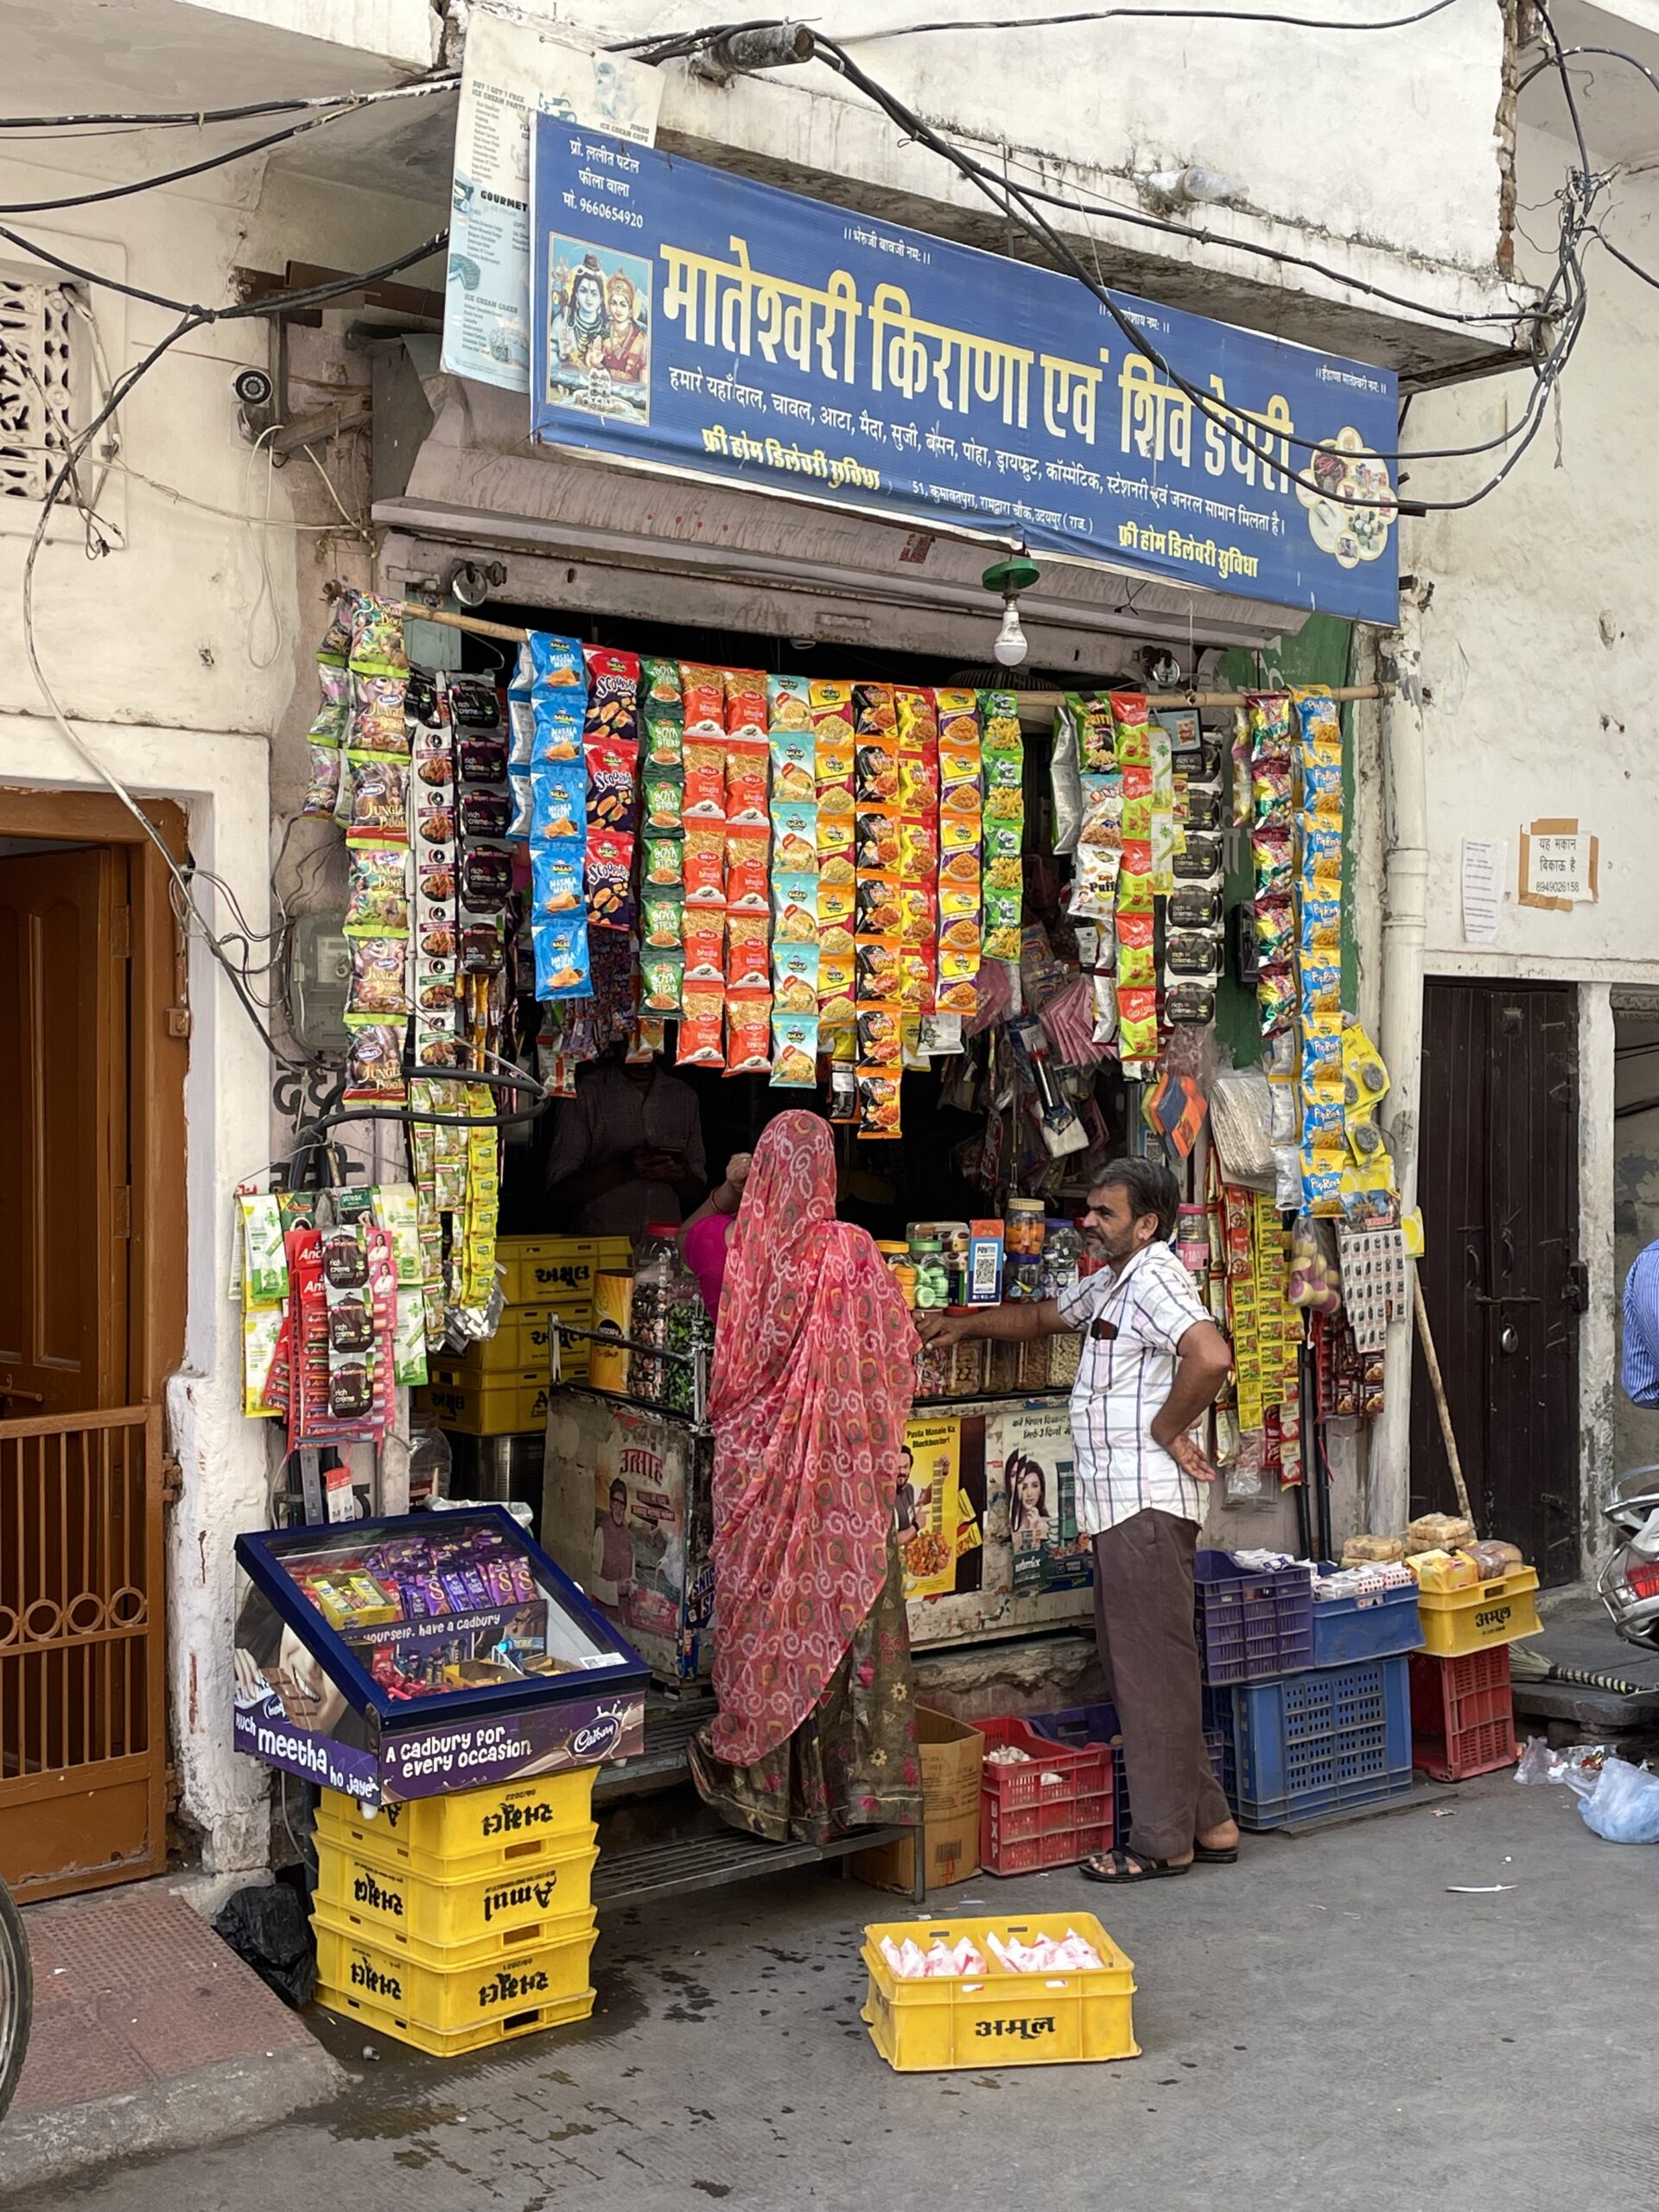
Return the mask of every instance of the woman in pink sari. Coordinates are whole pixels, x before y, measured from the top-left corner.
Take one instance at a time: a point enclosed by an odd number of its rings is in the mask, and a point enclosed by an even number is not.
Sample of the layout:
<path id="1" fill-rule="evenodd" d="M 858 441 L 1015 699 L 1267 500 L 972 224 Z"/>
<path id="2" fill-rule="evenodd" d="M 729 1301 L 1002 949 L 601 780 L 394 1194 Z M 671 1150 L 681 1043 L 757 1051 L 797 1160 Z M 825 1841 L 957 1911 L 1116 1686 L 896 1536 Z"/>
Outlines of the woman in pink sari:
<path id="1" fill-rule="evenodd" d="M 896 1283 L 866 1232 L 835 1220 L 835 1143 L 828 1124 L 807 1112 L 790 1109 L 769 1122 L 757 1144 L 730 1247 L 718 1321 L 709 1409 L 715 1442 L 713 1483 L 716 1718 L 692 1745 L 692 1772 L 703 1798 L 730 1822 L 772 1840 L 819 1842 L 865 1826 L 920 1824 L 921 1800 L 903 1585 L 893 1512 L 912 1389 L 917 1338 Z"/>

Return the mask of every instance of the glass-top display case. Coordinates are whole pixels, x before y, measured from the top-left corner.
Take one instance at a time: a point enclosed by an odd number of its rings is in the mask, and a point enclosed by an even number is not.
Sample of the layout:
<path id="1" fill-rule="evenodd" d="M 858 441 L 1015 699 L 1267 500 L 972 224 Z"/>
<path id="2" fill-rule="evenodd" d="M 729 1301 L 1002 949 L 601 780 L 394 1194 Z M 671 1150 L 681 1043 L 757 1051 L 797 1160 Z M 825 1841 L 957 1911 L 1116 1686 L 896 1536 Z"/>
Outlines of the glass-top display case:
<path id="1" fill-rule="evenodd" d="M 640 1656 L 500 1506 L 483 1506 L 239 1536 L 236 1552 L 251 1585 L 238 1616 L 235 1656 L 235 1744 L 249 1755 L 371 1803 L 436 1795 L 632 1755 L 641 1747 L 647 1669 Z"/>

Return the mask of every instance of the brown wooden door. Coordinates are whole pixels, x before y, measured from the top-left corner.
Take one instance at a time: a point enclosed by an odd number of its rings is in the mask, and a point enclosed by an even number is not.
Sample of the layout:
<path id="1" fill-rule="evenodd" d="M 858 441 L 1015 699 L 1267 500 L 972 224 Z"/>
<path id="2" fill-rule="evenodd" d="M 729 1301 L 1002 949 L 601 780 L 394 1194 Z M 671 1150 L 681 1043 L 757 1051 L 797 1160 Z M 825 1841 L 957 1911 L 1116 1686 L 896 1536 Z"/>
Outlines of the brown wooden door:
<path id="1" fill-rule="evenodd" d="M 1573 1581 L 1580 1572 L 1578 1321 L 1585 1300 L 1576 1256 L 1578 1107 L 1577 994 L 1568 986 L 1431 980 L 1426 985 L 1419 1196 L 1427 1243 L 1420 1277 L 1443 1372 L 1456 1440 L 1480 1532 L 1518 1543 L 1547 1586 Z M 1426 1370 L 1419 1351 L 1413 1385 L 1413 1511 L 1455 1510 L 1455 1496 Z"/>
<path id="2" fill-rule="evenodd" d="M 0 858 L 0 1418 L 29 1418 L 120 1406 L 127 1395 L 127 1242 L 129 1234 L 126 855 L 111 848 L 91 846 Z"/>

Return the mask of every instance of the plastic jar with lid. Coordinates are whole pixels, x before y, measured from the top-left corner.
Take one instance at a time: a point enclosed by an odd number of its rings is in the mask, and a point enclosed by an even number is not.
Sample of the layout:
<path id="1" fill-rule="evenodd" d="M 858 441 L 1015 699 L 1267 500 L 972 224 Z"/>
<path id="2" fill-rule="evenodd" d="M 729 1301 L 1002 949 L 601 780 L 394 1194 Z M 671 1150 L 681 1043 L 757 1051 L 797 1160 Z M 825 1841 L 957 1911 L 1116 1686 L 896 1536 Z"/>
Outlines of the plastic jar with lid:
<path id="1" fill-rule="evenodd" d="M 1044 1244 L 1046 1211 L 1041 1199 L 1013 1198 L 1008 1200 L 1005 1224 L 1005 1256 L 1040 1258 Z"/>
<path id="2" fill-rule="evenodd" d="M 918 1311 L 940 1310 L 950 1303 L 950 1285 L 940 1243 L 936 1237 L 918 1238 L 911 1248 L 915 1268 L 915 1306 Z"/>
<path id="3" fill-rule="evenodd" d="M 1056 1218 L 1046 1223 L 1042 1256 L 1041 1295 L 1045 1298 L 1057 1298 L 1078 1281 L 1082 1250 L 1081 1234 L 1073 1222 Z"/>

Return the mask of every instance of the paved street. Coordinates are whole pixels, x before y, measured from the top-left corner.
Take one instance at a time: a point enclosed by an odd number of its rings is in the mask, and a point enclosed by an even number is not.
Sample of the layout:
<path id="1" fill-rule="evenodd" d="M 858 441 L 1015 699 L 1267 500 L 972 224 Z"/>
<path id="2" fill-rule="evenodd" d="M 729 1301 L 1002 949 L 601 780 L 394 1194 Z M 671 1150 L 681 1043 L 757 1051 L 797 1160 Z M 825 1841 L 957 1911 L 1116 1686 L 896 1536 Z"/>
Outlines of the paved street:
<path id="1" fill-rule="evenodd" d="M 342 2203 L 356 2212 L 680 2212 L 700 2197 L 768 2212 L 811 2206 L 1027 2205 L 1035 2209 L 1270 2204 L 1281 2212 L 1370 2212 L 1377 2205 L 1456 2212 L 1651 2205 L 1652 2032 L 1632 1972 L 1650 1948 L 1656 1855 L 1592 1837 L 1565 1789 L 1520 1789 L 1505 1774 L 1402 1813 L 1303 1840 L 1246 1839 L 1244 1861 L 1113 1898 L 1069 1873 L 1002 1885 L 982 1877 L 963 1891 L 990 1910 L 1036 1911 L 1061 1928 L 1069 1910 L 1095 1907 L 1137 1964 L 1140 2060 L 1120 2065 L 897 2077 L 877 2058 L 860 2023 L 859 1927 L 888 1910 L 876 1892 L 814 1875 L 678 1902 L 611 1928 L 596 1955 L 601 2010 L 591 2023 L 447 2068 L 379 2042 L 365 2063 L 360 2031 L 322 2031 L 357 2080 L 340 2103 L 251 2138 L 30 2194 L 31 2212 L 274 2212 Z M 1449 1895 L 1448 1885 L 1513 1884 L 1499 1896 Z"/>

